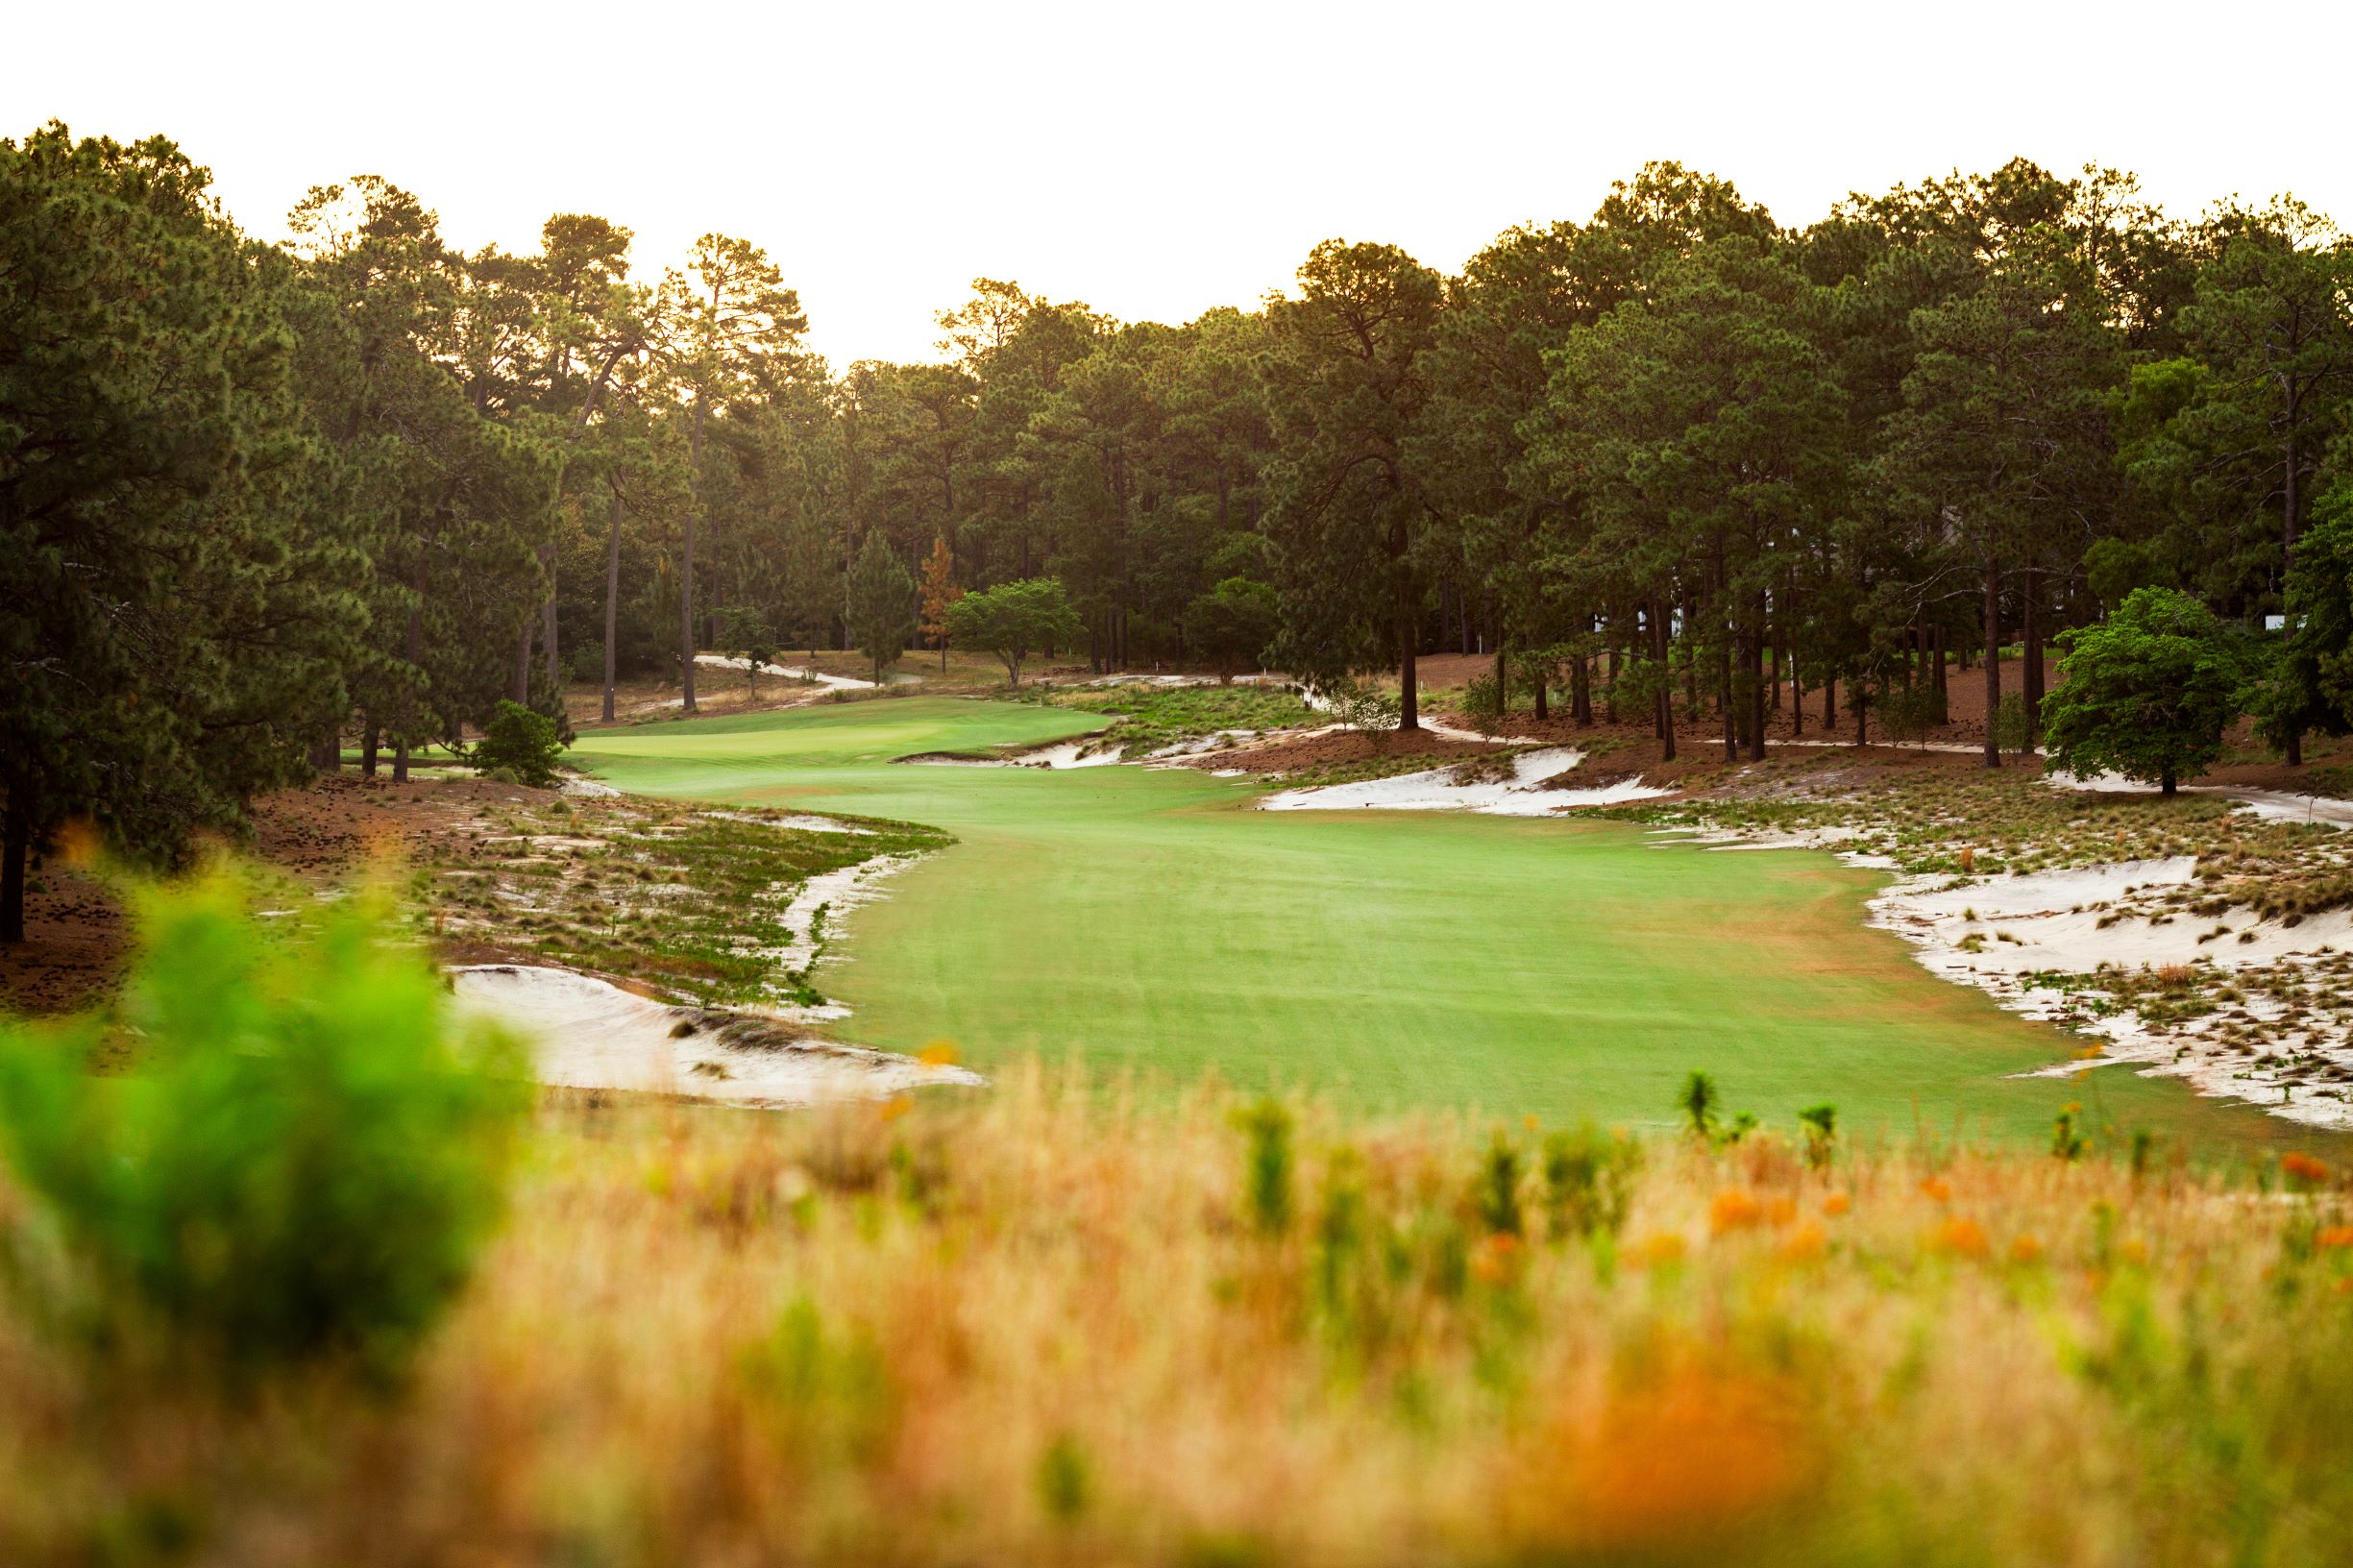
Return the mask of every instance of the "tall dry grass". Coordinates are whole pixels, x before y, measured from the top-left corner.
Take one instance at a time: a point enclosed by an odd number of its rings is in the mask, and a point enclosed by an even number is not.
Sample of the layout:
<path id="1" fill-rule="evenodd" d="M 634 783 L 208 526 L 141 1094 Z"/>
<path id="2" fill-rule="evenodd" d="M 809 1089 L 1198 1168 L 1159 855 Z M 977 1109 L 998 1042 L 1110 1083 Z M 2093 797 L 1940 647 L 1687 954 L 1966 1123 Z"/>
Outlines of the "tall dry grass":
<path id="1" fill-rule="evenodd" d="M 405 1386 L 385 1390 L 330 1374 L 234 1389 L 137 1343 L 85 1344 L 8 1293 L 0 1345 L 0 1561 L 231 1564 L 1836 1562 L 2341 1563 L 2353 1512 L 2353 1213 L 2333 1172 L 2306 1164 L 2267 1181 L 1955 1148 L 1840 1150 L 1820 1169 L 1788 1142 L 1648 1143 L 1611 1233 L 1612 1142 L 1547 1148 L 1537 1130 L 1442 1121 L 1354 1123 L 1312 1104 L 1251 1115 L 1207 1089 L 1173 1110 L 1030 1069 L 973 1098 L 784 1116 L 567 1099 L 543 1109 L 501 1239 Z M 0 1200 L 17 1268 L 37 1265 L 40 1217 L 18 1195 Z"/>

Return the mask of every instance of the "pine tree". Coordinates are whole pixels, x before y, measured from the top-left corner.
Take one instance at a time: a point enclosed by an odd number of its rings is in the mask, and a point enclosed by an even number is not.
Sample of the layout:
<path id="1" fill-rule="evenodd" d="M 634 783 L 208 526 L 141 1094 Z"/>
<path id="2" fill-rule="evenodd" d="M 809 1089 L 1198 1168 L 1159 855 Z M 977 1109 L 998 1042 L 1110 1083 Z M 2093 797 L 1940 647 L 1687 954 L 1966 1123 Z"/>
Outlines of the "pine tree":
<path id="1" fill-rule="evenodd" d="M 880 684 L 889 666 L 895 663 L 910 645 L 917 627 L 915 580 L 879 531 L 869 533 L 849 577 L 847 614 L 849 637 L 871 663 L 873 681 Z"/>
<path id="2" fill-rule="evenodd" d="M 91 818 L 122 852 L 169 859 L 200 825 L 234 825 L 250 794 L 300 774 L 307 740 L 341 702 L 337 674 L 358 623 L 354 558 L 317 531 L 318 493 L 334 489 L 287 388 L 289 336 L 279 309 L 283 266 L 254 256 L 206 194 L 207 175 L 167 141 L 81 140 L 56 123 L 17 143 L 0 140 L 0 787 L 7 794 L 0 870 L 0 941 L 22 941 L 27 858 L 68 818 Z"/>
<path id="3" fill-rule="evenodd" d="M 949 641 L 947 618 L 949 608 L 964 593 L 952 581 L 953 559 L 944 536 L 938 536 L 923 564 L 920 585 L 920 632 L 940 650 L 942 671 L 945 671 Z"/>

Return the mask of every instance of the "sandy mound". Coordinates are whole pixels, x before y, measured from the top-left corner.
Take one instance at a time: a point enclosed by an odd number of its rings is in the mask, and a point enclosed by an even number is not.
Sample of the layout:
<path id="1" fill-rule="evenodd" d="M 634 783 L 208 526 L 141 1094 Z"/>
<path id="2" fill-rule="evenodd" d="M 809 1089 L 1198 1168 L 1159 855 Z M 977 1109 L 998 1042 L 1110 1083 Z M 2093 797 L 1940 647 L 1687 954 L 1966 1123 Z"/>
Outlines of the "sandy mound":
<path id="1" fill-rule="evenodd" d="M 1570 747 L 1544 747 L 1510 758 L 1507 777 L 1460 782 L 1453 767 L 1351 783 L 1286 791 L 1269 796 L 1260 803 L 1265 810 L 1458 810 L 1497 815 L 1539 817 L 1562 810 L 1658 796 L 1672 792 L 1631 778 L 1585 789 L 1562 787 L 1560 780 L 1582 761 L 1583 753 Z"/>
<path id="2" fill-rule="evenodd" d="M 460 1017 L 493 1021 L 522 1036 L 532 1048 L 536 1074 L 546 1084 L 678 1094 L 755 1107 L 794 1107 L 842 1100 L 884 1097 L 928 1084 L 980 1085 L 986 1081 L 966 1069 L 801 1037 L 780 1019 L 665 1005 L 576 970 L 535 966 L 488 965 L 450 971 Z"/>

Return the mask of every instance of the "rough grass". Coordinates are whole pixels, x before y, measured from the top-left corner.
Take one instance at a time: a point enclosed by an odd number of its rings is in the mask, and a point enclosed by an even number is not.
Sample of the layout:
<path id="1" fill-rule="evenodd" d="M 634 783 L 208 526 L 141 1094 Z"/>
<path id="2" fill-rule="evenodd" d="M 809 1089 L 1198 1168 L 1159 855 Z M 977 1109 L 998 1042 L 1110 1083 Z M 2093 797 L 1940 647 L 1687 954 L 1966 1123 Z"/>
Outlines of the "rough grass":
<path id="1" fill-rule="evenodd" d="M 1256 686 L 1202 686 L 1170 688 L 1132 685 L 1102 689 L 1036 689 L 1030 699 L 1071 711 L 1113 716 L 1115 723 L 1088 743 L 1089 751 L 1118 749 L 1138 758 L 1157 749 L 1232 730 L 1262 732 L 1320 723 L 1323 719 L 1292 691 Z"/>
<path id="2" fill-rule="evenodd" d="M 412 884 L 419 926 L 442 943 L 528 951 L 554 962 L 647 982 L 678 999 L 715 1006 L 763 1002 L 813 1004 L 821 999 L 803 968 L 783 970 L 772 956 L 792 940 L 781 917 L 805 879 L 883 855 L 926 852 L 949 842 L 935 829 L 872 820 L 844 820 L 850 832 L 815 831 L 789 824 L 786 813 L 755 810 L 717 813 L 672 800 L 585 800 L 501 807 L 429 842 Z"/>
<path id="3" fill-rule="evenodd" d="M 986 1096 L 782 1118 L 561 1100 L 544 1114 L 502 1236 L 408 1385 L 372 1391 L 327 1374 L 237 1401 L 127 1344 L 76 1343 L 0 1298 L 0 1559 L 199 1565 L 701 1562 L 1328 1564 L 1727 1562 L 2339 1563 L 2353 1496 L 2352 1208 L 2338 1173 L 2303 1156 L 2229 1174 L 2201 1173 L 2166 1148 L 2051 1156 L 1929 1143 L 1833 1150 L 1819 1169 L 1785 1137 L 1716 1151 L 1661 1137 L 1628 1160 L 1609 1134 L 1442 1120 L 1355 1122 L 1313 1103 L 1248 1112 L 1211 1089 L 1169 1103 L 1018 1069 Z M 36 1234 L 22 1196 L 0 1188 L 0 1220 L 20 1248 Z"/>
<path id="4" fill-rule="evenodd" d="M 1313 765 L 1264 776 L 1286 789 L 1317 788 L 1449 769 L 1476 768 L 1476 763 L 1450 763 L 1447 754 L 1425 752 L 1390 752 L 1338 762 Z"/>

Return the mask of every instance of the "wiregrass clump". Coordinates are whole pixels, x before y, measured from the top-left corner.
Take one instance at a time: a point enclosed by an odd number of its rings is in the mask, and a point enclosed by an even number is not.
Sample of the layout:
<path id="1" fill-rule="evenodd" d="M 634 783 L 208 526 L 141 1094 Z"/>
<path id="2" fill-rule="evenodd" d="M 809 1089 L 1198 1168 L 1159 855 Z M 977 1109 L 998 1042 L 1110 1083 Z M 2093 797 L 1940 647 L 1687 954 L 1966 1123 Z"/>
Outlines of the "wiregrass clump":
<path id="1" fill-rule="evenodd" d="M 1316 1103 L 1113 1090 L 1029 1067 L 975 1102 L 894 1102 L 782 1118 L 564 1096 L 542 1112 L 505 1231 L 398 1401 L 366 1410 L 305 1387 L 285 1416 L 96 1382 L 60 1368 L 13 1304 L 0 1319 L 0 1417 L 16 1483 L 0 1494 L 0 1558 L 89 1556 L 144 1510 L 170 1508 L 182 1561 L 390 1563 L 438 1560 L 1280 1563 L 1844 1561 L 2335 1562 L 2353 1492 L 2353 1205 L 2333 1151 L 2234 1178 L 2095 1140 L 2079 1157 L 1884 1140 L 1851 1127 L 1818 1164 L 1771 1128 L 1731 1144 L 1443 1119 L 1357 1121 Z"/>

